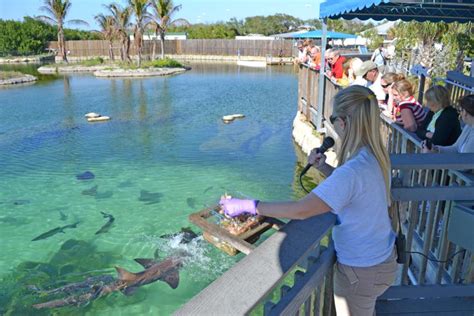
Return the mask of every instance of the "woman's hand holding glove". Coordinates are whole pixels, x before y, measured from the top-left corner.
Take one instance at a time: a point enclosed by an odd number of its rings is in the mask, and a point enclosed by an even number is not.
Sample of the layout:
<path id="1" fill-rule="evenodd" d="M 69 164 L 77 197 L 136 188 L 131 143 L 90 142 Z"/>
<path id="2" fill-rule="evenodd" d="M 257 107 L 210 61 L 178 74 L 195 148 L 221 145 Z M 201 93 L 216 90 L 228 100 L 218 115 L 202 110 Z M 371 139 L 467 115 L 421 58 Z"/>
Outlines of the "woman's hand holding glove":
<path id="1" fill-rule="evenodd" d="M 236 217 L 243 214 L 257 215 L 257 210 L 258 200 L 245 199 L 227 198 L 221 198 L 219 204 L 222 208 L 224 210 L 225 214 L 231 217 Z"/>

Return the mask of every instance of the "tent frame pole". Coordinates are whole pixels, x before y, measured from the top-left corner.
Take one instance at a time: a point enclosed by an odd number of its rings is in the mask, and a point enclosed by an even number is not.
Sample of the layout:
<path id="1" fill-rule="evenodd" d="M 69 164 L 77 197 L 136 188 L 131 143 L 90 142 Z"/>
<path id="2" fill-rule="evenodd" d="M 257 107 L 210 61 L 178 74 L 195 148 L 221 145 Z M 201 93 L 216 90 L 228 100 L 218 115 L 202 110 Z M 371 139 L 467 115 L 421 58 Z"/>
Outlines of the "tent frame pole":
<path id="1" fill-rule="evenodd" d="M 323 126 L 322 122 L 324 110 L 324 103 L 325 81 L 325 57 L 327 41 L 327 19 L 321 19 L 322 27 L 321 48 L 320 71 L 319 75 L 318 94 L 318 99 L 316 121 L 316 129 L 319 131 L 323 131 Z"/>

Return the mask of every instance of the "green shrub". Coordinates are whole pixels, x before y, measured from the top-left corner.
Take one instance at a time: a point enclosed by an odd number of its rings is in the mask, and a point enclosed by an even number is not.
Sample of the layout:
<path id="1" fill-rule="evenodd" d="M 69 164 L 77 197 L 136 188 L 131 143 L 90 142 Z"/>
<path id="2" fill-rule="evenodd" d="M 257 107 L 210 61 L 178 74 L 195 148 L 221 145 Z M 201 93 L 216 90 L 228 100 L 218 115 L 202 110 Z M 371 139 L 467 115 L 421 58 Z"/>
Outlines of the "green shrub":
<path id="1" fill-rule="evenodd" d="M 163 58 L 165 59 L 159 59 L 152 61 L 142 63 L 142 68 L 182 68 L 183 66 L 182 64 L 177 61 L 173 59 L 167 58 Z"/>
<path id="2" fill-rule="evenodd" d="M 101 57 L 96 57 L 96 58 L 85 60 L 79 63 L 82 65 L 85 66 L 95 66 L 99 65 L 104 64 L 104 59 Z"/>

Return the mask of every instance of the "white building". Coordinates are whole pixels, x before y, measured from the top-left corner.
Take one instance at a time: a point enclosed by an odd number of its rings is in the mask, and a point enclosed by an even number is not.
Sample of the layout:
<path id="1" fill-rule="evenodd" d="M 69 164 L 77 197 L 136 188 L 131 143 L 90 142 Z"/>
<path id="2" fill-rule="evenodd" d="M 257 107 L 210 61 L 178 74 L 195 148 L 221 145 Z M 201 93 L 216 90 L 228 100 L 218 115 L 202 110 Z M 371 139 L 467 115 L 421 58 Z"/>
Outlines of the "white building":
<path id="1" fill-rule="evenodd" d="M 186 40 L 187 38 L 187 33 L 185 32 L 168 32 L 166 33 L 165 34 L 165 40 Z M 158 36 L 151 32 L 147 31 L 143 36 L 143 39 L 146 40 L 155 40 L 155 39 L 159 40 L 159 34 Z M 133 40 L 134 38 L 133 34 L 130 35 L 130 40 Z"/>
<path id="2" fill-rule="evenodd" d="M 238 40 L 273 40 L 276 38 L 273 36 L 266 36 L 262 34 L 247 34 L 249 35 L 241 36 L 236 36 L 235 39 Z"/>

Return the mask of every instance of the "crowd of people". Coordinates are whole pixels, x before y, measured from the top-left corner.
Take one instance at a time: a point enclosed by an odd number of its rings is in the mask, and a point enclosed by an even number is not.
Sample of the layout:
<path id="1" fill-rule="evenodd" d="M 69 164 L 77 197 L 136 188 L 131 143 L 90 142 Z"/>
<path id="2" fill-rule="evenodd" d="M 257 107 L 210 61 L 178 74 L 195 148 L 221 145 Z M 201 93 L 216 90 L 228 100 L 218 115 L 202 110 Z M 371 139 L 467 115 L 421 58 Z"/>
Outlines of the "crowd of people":
<path id="1" fill-rule="evenodd" d="M 369 60 L 363 62 L 359 57 L 349 58 L 342 57 L 340 51 L 329 46 L 326 47 L 324 72 L 327 77 L 337 84 L 343 87 L 357 85 L 369 88 L 374 93 L 380 109 L 384 115 L 388 116 L 397 124 L 420 138 L 425 146 L 423 152 L 448 152 L 456 149 L 460 152 L 474 153 L 474 140 L 473 123 L 474 109 L 472 104 L 474 96 L 470 94 L 459 101 L 460 113 L 452 106 L 449 91 L 441 85 L 434 85 L 425 92 L 424 105 L 415 98 L 415 87 L 412 81 L 401 74 L 386 71 L 387 60 L 384 47 L 380 45 L 373 53 Z M 305 64 L 312 69 L 320 70 L 321 56 L 321 49 L 311 40 L 297 42 L 299 54 L 296 63 Z"/>

